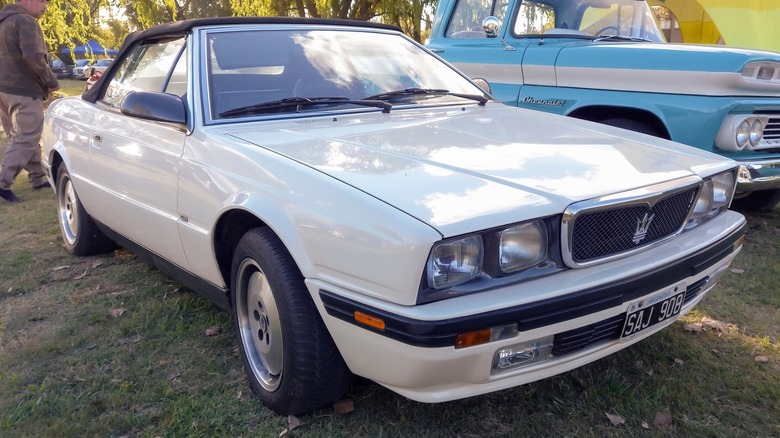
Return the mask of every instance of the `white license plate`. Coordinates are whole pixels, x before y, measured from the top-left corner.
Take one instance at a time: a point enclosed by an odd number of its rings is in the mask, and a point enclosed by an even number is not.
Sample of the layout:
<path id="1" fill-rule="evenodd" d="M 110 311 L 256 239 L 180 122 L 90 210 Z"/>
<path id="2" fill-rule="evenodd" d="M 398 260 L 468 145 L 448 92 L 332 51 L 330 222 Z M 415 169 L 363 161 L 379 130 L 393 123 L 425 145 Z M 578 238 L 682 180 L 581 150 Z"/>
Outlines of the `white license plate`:
<path id="1" fill-rule="evenodd" d="M 625 323 L 621 335 L 621 341 L 632 339 L 649 328 L 666 321 L 672 321 L 677 319 L 683 306 L 686 290 L 685 285 L 678 285 L 678 286 L 647 298 L 630 304 L 627 310 Z"/>

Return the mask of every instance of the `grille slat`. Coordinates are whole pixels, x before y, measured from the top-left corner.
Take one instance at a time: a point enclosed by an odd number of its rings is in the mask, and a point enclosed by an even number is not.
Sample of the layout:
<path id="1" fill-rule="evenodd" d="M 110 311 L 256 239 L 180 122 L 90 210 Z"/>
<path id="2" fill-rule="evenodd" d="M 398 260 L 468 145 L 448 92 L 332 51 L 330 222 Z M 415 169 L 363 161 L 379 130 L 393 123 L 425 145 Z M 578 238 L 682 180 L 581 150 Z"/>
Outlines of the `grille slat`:
<path id="1" fill-rule="evenodd" d="M 682 228 L 695 199 L 699 187 L 692 187 L 688 189 L 663 198 L 652 206 L 641 200 L 633 204 L 580 212 L 574 222 L 572 236 L 571 252 L 572 260 L 578 263 L 589 262 L 642 247 L 672 235 Z"/>

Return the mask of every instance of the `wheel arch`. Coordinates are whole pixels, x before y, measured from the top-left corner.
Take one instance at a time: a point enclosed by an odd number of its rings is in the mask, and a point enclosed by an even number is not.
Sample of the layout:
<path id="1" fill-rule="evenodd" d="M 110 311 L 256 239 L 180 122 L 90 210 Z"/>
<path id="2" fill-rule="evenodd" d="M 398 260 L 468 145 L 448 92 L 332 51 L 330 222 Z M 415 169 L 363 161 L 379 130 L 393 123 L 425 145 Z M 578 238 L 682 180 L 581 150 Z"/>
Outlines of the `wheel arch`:
<path id="1" fill-rule="evenodd" d="M 571 117 L 600 123 L 605 120 L 618 118 L 634 120 L 646 124 L 656 132 L 661 133 L 661 138 L 670 139 L 670 135 L 669 131 L 664 123 L 659 116 L 650 111 L 642 109 L 627 107 L 620 107 L 604 105 L 596 105 L 578 108 L 567 115 Z"/>

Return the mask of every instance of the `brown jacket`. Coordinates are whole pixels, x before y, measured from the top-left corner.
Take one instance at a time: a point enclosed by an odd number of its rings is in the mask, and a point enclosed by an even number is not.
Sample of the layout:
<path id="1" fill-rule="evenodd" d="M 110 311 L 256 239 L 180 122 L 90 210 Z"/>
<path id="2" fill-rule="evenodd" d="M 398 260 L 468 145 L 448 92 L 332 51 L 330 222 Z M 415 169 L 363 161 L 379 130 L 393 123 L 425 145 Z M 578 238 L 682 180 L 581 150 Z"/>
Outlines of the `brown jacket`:
<path id="1" fill-rule="evenodd" d="M 0 91 L 11 94 L 33 97 L 45 100 L 48 96 L 50 88 L 58 88 L 58 82 L 48 63 L 46 46 L 44 42 L 42 31 L 35 17 L 29 14 L 20 4 L 7 4 L 0 12 Z"/>

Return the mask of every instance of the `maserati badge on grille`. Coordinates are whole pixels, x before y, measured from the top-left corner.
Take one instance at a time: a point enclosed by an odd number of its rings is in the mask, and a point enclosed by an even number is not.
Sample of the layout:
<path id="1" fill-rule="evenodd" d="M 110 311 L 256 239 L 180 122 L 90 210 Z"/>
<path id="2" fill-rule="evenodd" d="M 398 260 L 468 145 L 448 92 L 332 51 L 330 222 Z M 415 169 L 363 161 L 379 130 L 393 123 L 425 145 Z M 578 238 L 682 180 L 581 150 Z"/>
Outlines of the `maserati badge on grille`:
<path id="1" fill-rule="evenodd" d="M 648 213 L 645 213 L 644 217 L 640 219 L 637 219 L 637 226 L 632 241 L 636 244 L 638 244 L 646 237 L 648 229 L 651 223 L 654 218 L 655 214 L 648 216 Z"/>

